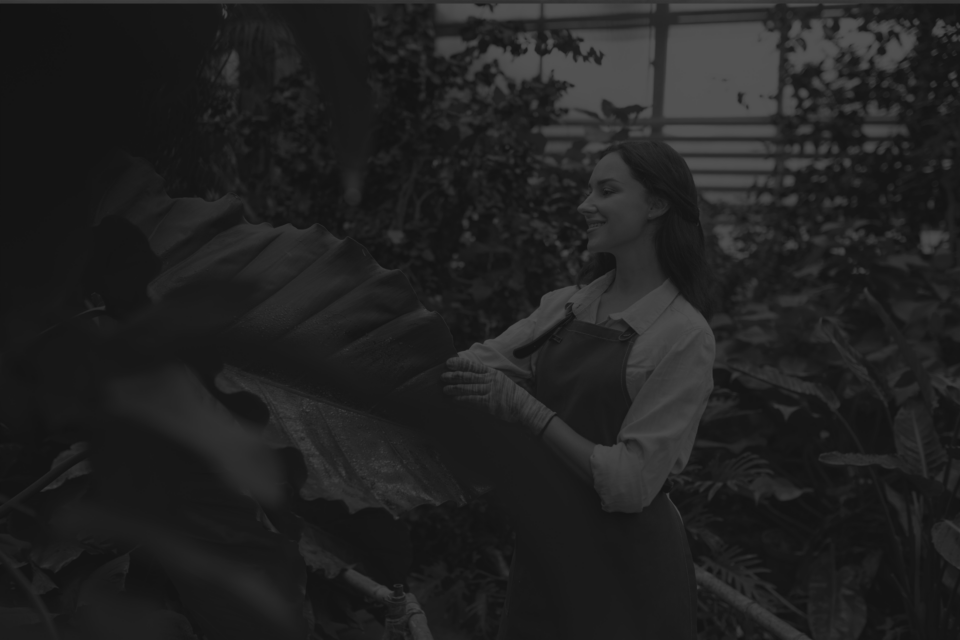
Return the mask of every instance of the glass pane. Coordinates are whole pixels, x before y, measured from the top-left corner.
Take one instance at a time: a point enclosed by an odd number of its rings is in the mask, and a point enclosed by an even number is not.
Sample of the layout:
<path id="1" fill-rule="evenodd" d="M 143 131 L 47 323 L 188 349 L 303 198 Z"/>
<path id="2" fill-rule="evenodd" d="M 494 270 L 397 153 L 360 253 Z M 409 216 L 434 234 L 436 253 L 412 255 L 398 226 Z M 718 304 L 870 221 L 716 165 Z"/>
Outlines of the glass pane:
<path id="1" fill-rule="evenodd" d="M 468 17 L 475 17 L 487 19 L 506 20 L 521 20 L 538 19 L 540 15 L 540 5 L 535 3 L 514 3 L 506 4 L 497 4 L 492 11 L 485 7 L 479 7 L 474 4 L 436 4 L 436 23 L 458 23 L 465 22 Z"/>
<path id="2" fill-rule="evenodd" d="M 602 100 L 608 100 L 618 107 L 639 104 L 647 107 L 651 104 L 653 74 L 650 65 L 653 49 L 649 29 L 639 29 L 591 30 L 574 30 L 573 34 L 584 39 L 581 48 L 587 50 L 592 47 L 605 54 L 601 65 L 584 62 L 577 62 L 557 52 L 543 58 L 543 70 L 545 77 L 551 72 L 558 78 L 574 84 L 560 102 L 560 106 L 571 109 L 579 108 L 599 112 Z M 588 117 L 572 110 L 566 118 L 580 120 Z"/>
<path id="3" fill-rule="evenodd" d="M 778 55 L 777 48 L 778 34 L 769 32 L 760 23 L 735 23 L 719 25 L 678 25 L 670 28 L 667 43 L 664 117 L 695 117 L 768 116 L 776 113 L 777 67 Z"/>
<path id="4" fill-rule="evenodd" d="M 544 3 L 545 18 L 572 18 L 590 16 L 598 16 L 639 13 L 644 14 L 651 14 L 655 9 L 655 4 L 619 3 L 592 3 L 588 4 L 574 3 Z"/>
<path id="5" fill-rule="evenodd" d="M 684 2 L 672 2 L 668 5 L 671 12 L 704 11 L 711 11 L 715 10 L 719 11 L 728 10 L 769 8 L 775 6 L 775 3 L 706 3 Z"/>

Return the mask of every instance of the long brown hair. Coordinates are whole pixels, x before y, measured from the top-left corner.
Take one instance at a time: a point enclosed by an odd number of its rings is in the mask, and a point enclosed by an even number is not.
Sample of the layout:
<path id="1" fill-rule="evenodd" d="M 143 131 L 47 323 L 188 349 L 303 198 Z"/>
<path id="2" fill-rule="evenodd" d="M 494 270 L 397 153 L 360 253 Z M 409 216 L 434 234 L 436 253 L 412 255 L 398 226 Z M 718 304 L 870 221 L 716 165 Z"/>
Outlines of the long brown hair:
<path id="1" fill-rule="evenodd" d="M 654 245 L 660 267 L 689 302 L 709 321 L 716 306 L 711 277 L 706 258 L 706 244 L 703 230 L 699 220 L 698 193 L 690 170 L 686 162 L 672 147 L 662 141 L 644 140 L 623 142 L 606 149 L 600 157 L 617 152 L 629 168 L 633 177 L 644 186 L 650 195 L 662 198 L 669 203 L 669 210 L 661 219 L 654 235 Z M 594 255 L 578 274 L 577 286 L 590 282 L 614 269 L 617 263 L 613 254 L 600 252 Z"/>

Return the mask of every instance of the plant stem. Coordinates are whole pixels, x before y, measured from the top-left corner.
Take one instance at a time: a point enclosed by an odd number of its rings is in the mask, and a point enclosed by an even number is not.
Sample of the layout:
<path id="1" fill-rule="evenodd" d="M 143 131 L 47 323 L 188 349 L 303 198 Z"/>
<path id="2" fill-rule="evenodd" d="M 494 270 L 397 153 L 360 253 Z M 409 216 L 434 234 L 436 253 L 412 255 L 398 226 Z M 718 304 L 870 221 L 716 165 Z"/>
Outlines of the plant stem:
<path id="1" fill-rule="evenodd" d="M 50 470 L 26 488 L 12 498 L 8 500 L 0 506 L 0 517 L 4 516 L 7 512 L 17 507 L 20 503 L 45 487 L 69 469 L 90 456 L 90 450 L 83 450 L 75 454 Z"/>
<path id="2" fill-rule="evenodd" d="M 886 519 L 890 543 L 893 548 L 897 564 L 897 568 L 901 578 L 901 582 L 906 590 L 910 583 L 903 551 L 897 541 L 894 525 L 887 502 L 882 490 L 880 480 L 871 465 L 866 468 L 871 477 Z M 852 427 L 839 412 L 833 411 L 833 415 L 839 420 L 853 440 L 861 453 L 866 455 L 866 452 Z M 912 628 L 916 629 L 915 613 L 913 611 L 911 594 L 904 592 L 903 594 L 905 612 L 914 623 Z M 885 413 L 889 422 L 890 416 L 885 407 Z"/>
<path id="3" fill-rule="evenodd" d="M 949 456 L 943 472 L 942 483 L 947 489 L 948 493 L 942 517 L 947 518 L 953 503 L 958 483 L 956 483 L 952 491 L 949 485 L 949 471 L 951 470 L 954 459 L 952 455 Z M 960 411 L 958 411 L 951 438 L 951 447 L 955 446 L 960 428 Z"/>
<path id="4" fill-rule="evenodd" d="M 727 585 L 700 566 L 695 565 L 695 572 L 697 583 L 780 640 L 810 640 L 810 638 L 764 608 L 756 602 Z"/>
<path id="5" fill-rule="evenodd" d="M 946 607 L 944 608 L 942 614 L 947 617 L 941 624 L 941 630 L 949 631 L 948 623 L 950 619 L 951 610 L 953 603 L 958 591 L 958 587 L 960 587 L 960 574 L 958 574 L 954 582 L 953 588 L 950 595 L 947 600 Z M 945 635 L 944 638 L 949 638 L 949 635 Z"/>
<path id="6" fill-rule="evenodd" d="M 52 617 L 43 602 L 33 589 L 23 574 L 16 568 L 12 559 L 0 550 L 0 561 L 11 574 L 14 579 L 37 610 L 41 618 L 45 630 L 48 636 L 54 640 L 59 640 L 59 635 L 56 630 Z"/>

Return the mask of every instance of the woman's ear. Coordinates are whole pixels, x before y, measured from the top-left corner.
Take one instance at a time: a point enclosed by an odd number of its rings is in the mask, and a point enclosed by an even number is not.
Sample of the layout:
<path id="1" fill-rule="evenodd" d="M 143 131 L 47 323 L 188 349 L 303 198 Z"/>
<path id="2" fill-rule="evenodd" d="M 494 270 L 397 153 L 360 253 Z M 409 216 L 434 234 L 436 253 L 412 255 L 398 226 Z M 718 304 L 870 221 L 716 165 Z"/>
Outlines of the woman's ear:
<path id="1" fill-rule="evenodd" d="M 650 196 L 648 200 L 648 210 L 647 219 L 652 220 L 658 218 L 666 214 L 670 207 L 669 203 L 664 198 L 657 196 Z"/>

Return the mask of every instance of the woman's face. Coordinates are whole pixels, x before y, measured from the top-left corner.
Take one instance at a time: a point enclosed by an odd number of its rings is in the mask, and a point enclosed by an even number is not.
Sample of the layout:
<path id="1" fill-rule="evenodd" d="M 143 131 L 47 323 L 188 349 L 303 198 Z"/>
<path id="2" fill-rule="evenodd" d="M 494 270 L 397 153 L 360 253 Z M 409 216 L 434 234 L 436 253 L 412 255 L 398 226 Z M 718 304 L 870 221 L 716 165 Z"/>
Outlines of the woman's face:
<path id="1" fill-rule="evenodd" d="M 594 168 L 590 179 L 588 196 L 578 208 L 588 224 L 588 250 L 593 253 L 600 252 L 618 253 L 618 250 L 634 246 L 642 239 L 651 235 L 654 229 L 653 220 L 666 212 L 667 206 L 657 198 L 651 198 L 645 187 L 633 178 L 628 167 L 619 154 L 615 152 L 603 157 Z"/>

